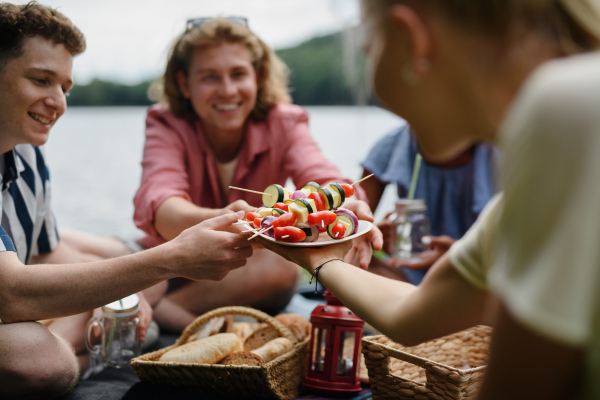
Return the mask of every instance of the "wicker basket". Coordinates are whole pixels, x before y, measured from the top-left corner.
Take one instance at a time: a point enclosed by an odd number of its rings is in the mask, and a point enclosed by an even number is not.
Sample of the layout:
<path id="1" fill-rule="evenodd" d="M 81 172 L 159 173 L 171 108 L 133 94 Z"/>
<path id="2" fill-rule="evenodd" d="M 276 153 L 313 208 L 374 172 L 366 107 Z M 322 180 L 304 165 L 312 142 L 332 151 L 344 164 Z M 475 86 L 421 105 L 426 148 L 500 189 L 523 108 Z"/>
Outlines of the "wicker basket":
<path id="1" fill-rule="evenodd" d="M 437 400 L 474 399 L 482 379 L 487 364 L 491 327 L 478 326 L 473 328 L 411 347 L 404 347 L 392 341 L 385 336 L 369 336 L 362 339 L 362 351 L 364 355 L 374 399 Z"/>
<path id="2" fill-rule="evenodd" d="M 228 399 L 253 398 L 288 399 L 299 396 L 302 381 L 307 372 L 309 336 L 297 344 L 295 338 L 285 326 L 273 318 L 262 312 L 251 308 L 241 307 L 223 307 L 209 312 L 199 317 L 187 327 L 174 345 L 132 359 L 131 364 L 140 381 L 175 385 L 196 386 L 199 392 Z M 283 336 L 291 340 L 296 345 L 291 351 L 261 366 L 210 365 L 204 364 L 165 362 L 157 361 L 163 353 L 185 343 L 197 328 L 214 318 L 226 315 L 244 315 L 253 317 L 272 326 Z"/>

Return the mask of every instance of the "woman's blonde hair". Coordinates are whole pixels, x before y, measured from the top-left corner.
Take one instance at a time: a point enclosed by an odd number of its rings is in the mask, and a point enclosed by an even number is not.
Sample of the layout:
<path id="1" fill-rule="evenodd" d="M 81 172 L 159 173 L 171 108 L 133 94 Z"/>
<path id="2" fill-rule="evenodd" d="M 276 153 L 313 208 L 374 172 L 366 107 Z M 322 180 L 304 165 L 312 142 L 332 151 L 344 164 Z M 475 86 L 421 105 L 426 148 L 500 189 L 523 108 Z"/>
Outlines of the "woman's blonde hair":
<path id="1" fill-rule="evenodd" d="M 252 63 L 258 78 L 257 100 L 250 117 L 259 120 L 265 119 L 269 111 L 279 103 L 291 103 L 291 98 L 288 92 L 288 68 L 281 60 L 268 46 L 246 27 L 224 18 L 213 18 L 202 25 L 188 30 L 178 37 L 170 52 L 165 74 L 150 87 L 150 97 L 168 105 L 171 112 L 179 118 L 194 118 L 196 114 L 189 99 L 185 98 L 180 91 L 177 79 L 179 70 L 188 75 L 194 49 L 204 47 L 219 45 L 223 43 L 240 43 L 246 46 L 250 52 Z"/>
<path id="2" fill-rule="evenodd" d="M 416 2 L 412 0 L 363 0 L 363 5 L 369 13 L 385 23 L 384 17 L 387 9 L 395 4 L 421 4 L 426 7 L 431 7 L 444 13 L 468 29 L 474 29 L 480 32 L 503 37 L 515 26 L 528 26 L 538 29 L 555 42 L 562 53 L 567 54 L 596 50 L 600 47 L 600 7 L 596 4 L 592 4 L 598 0 L 420 0 Z"/>

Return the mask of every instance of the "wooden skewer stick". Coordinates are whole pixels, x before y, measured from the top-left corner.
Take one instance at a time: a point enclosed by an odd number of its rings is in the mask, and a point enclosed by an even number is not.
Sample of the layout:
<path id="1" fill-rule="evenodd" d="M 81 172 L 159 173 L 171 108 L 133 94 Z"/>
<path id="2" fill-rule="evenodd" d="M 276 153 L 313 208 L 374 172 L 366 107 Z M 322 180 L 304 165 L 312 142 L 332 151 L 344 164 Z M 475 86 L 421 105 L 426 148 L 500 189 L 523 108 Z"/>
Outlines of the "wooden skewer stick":
<path id="1" fill-rule="evenodd" d="M 264 192 L 257 191 L 241 188 L 230 186 L 229 187 L 230 189 L 234 189 L 249 192 L 259 194 L 265 194 L 271 196 L 272 196 L 272 194 Z"/>
<path id="2" fill-rule="evenodd" d="M 286 236 L 282 236 L 281 239 L 284 239 L 290 236 L 288 235 L 284 235 Z"/>
<path id="3" fill-rule="evenodd" d="M 253 232 L 255 232 L 259 230 L 257 229 L 250 229 L 248 230 L 242 231 L 242 233 Z"/>
<path id="4" fill-rule="evenodd" d="M 255 233 L 253 236 L 248 239 L 249 240 L 250 240 L 263 233 L 267 231 L 272 228 L 274 227 L 272 226 L 269 227 Z"/>
<path id="5" fill-rule="evenodd" d="M 369 178 L 375 174 L 373 173 L 361 179 L 360 180 L 353 183 L 350 185 L 352 186 L 361 182 Z"/>

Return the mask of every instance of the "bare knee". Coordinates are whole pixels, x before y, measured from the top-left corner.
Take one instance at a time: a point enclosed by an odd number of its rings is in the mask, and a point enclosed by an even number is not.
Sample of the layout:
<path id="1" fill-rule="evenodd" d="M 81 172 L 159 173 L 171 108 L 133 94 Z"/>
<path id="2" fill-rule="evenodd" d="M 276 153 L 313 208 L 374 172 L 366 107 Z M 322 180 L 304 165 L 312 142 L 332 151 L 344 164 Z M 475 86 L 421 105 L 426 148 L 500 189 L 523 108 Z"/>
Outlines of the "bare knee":
<path id="1" fill-rule="evenodd" d="M 146 299 L 153 308 L 157 305 L 160 300 L 164 297 L 167 291 L 168 287 L 168 281 L 163 281 L 143 291 L 144 295 L 145 295 Z"/>
<path id="2" fill-rule="evenodd" d="M 49 332 L 43 325 L 33 322 L 6 325 L 0 325 L 0 352 L 3 356 L 0 362 L 0 380 L 7 383 L 0 386 L 0 398 L 6 399 L 15 398 L 24 399 L 53 398 L 66 394 L 77 382 L 79 371 L 77 360 L 70 346 L 63 340 Z"/>
<path id="3" fill-rule="evenodd" d="M 299 277 L 299 272 L 297 266 L 286 261 L 271 265 L 267 273 L 266 270 L 260 282 L 263 295 L 261 300 L 254 306 L 263 310 L 271 314 L 275 314 L 285 307 L 292 297 L 296 289 Z"/>

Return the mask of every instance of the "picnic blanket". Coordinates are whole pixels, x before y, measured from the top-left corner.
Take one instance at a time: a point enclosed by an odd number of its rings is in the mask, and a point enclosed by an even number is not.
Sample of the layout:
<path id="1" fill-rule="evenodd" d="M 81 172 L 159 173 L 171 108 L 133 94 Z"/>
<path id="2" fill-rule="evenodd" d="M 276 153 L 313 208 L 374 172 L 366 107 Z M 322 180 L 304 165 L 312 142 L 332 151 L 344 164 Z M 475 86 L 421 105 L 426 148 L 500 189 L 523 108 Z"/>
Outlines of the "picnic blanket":
<path id="1" fill-rule="evenodd" d="M 72 391 L 62 399 L 67 400 L 114 400 L 118 399 L 129 400 L 153 400 L 172 399 L 185 400 L 189 399 L 200 400 L 221 400 L 216 397 L 199 394 L 197 389 L 192 388 L 153 384 L 139 381 L 132 368 L 115 369 L 107 367 L 99 373 L 85 380 L 81 380 Z M 323 302 L 319 300 L 310 300 L 297 293 L 283 312 L 293 312 L 310 318 L 310 313 L 317 305 Z M 152 352 L 173 344 L 180 335 L 176 333 L 162 332 L 157 342 L 144 352 Z M 360 394 L 348 400 L 368 400 L 372 399 L 369 387 L 364 387 Z M 330 398 L 309 395 L 305 395 L 298 399 L 324 400 Z"/>
<path id="2" fill-rule="evenodd" d="M 107 368 L 98 374 L 78 383 L 74 390 L 62 399 L 67 400 L 114 400 L 118 399 L 129 400 L 160 400 L 165 399 L 192 400 L 221 400 L 216 397 L 198 394 L 197 389 L 192 388 L 153 384 L 145 382 L 140 382 L 132 368 L 117 369 Z M 146 351 L 154 351 L 173 344 L 180 335 L 169 333 L 162 333 L 157 343 Z M 372 400 L 370 389 L 366 386 L 359 394 L 349 400 Z M 298 398 L 301 399 L 324 400 L 330 398 L 308 395 Z"/>

